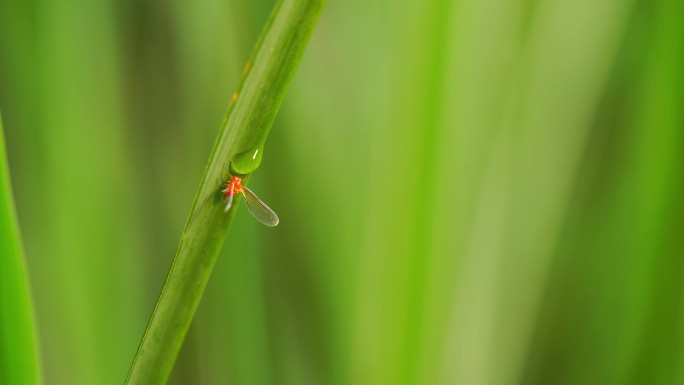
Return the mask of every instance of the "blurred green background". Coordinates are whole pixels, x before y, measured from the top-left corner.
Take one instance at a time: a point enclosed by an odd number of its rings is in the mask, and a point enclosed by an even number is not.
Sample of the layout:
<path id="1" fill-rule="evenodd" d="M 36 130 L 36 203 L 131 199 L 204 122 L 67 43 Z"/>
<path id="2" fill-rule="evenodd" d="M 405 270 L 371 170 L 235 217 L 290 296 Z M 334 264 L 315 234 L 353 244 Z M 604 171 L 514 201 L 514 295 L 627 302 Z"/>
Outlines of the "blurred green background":
<path id="1" fill-rule="evenodd" d="M 172 375 L 171 384 L 684 384 L 684 189 L 684 3 L 680 0 L 464 0 L 394 1 L 329 1 L 271 133 L 263 163 L 249 186 L 281 216 L 279 227 L 265 229 L 241 206 Z M 209 152 L 240 74 L 274 1 L 249 0 L 0 0 L 0 99 L 19 218 L 22 228 L 39 332 L 44 384 L 122 384 L 171 262 Z"/>

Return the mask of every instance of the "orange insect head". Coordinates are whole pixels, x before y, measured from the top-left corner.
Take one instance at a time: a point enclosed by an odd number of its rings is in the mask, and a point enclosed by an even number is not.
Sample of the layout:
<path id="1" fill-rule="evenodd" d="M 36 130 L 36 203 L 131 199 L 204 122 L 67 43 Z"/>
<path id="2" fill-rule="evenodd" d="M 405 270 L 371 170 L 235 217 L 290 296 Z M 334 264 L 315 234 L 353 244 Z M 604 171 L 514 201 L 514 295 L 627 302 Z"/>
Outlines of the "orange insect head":
<path id="1" fill-rule="evenodd" d="M 224 190 L 226 197 L 229 197 L 238 193 L 242 191 L 243 188 L 242 183 L 242 178 L 236 176 L 232 176 L 228 182 L 226 186 L 226 189 Z"/>

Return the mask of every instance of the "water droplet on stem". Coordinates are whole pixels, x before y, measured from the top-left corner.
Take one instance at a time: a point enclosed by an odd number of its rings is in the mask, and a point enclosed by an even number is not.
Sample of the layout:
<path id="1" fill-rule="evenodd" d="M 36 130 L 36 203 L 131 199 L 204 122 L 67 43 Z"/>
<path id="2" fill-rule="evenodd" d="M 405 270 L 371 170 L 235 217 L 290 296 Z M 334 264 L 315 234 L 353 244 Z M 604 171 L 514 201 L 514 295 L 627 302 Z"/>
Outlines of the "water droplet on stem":
<path id="1" fill-rule="evenodd" d="M 230 164 L 230 167 L 233 172 L 239 175 L 246 175 L 251 173 L 255 171 L 260 165 L 263 154 L 263 143 L 248 150 L 238 154 L 233 157 Z"/>

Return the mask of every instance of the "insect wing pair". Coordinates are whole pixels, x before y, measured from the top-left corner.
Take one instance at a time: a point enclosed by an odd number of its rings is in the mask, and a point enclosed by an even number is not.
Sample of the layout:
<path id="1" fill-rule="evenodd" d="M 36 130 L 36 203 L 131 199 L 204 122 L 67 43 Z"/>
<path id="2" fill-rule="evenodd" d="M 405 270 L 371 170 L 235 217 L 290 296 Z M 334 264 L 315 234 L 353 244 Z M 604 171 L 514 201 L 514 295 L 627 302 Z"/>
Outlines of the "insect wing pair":
<path id="1" fill-rule="evenodd" d="M 263 224 L 269 227 L 274 227 L 279 223 L 279 219 L 275 212 L 271 209 L 250 190 L 246 187 L 241 185 L 241 180 L 234 177 L 222 191 L 226 196 L 226 204 L 225 211 L 227 211 L 231 208 L 234 198 L 237 193 L 241 193 L 244 198 L 250 213 Z"/>

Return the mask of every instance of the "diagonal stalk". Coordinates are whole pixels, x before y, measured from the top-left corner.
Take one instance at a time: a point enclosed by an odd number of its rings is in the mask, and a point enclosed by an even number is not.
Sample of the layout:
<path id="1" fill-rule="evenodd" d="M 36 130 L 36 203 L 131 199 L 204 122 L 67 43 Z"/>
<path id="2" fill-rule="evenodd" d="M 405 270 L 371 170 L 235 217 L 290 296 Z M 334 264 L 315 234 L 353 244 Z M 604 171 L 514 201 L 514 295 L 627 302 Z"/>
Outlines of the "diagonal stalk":
<path id="1" fill-rule="evenodd" d="M 188 219 L 175 257 L 127 378 L 126 385 L 150 385 L 166 383 L 207 283 L 227 230 L 237 207 L 235 203 L 226 214 L 218 193 L 222 182 L 227 176 L 225 172 L 228 163 L 234 173 L 247 176 L 258 168 L 263 152 L 263 146 L 291 79 L 299 63 L 325 3 L 325 0 L 278 0 L 264 28 L 250 60 L 245 67 L 243 78 L 233 98 L 225 121 L 219 133 L 208 162 Z"/>

